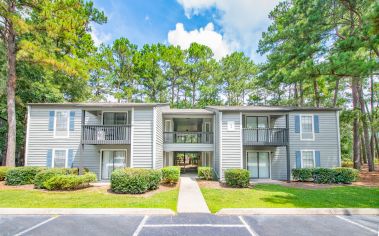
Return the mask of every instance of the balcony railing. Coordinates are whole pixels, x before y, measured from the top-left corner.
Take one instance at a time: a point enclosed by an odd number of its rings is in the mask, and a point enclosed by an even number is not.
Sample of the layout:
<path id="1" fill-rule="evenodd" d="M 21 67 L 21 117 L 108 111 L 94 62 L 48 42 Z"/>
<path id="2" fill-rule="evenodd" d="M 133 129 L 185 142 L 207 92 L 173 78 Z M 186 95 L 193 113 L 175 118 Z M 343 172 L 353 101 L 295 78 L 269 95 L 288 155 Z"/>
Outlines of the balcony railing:
<path id="1" fill-rule="evenodd" d="M 131 129 L 131 125 L 83 125 L 82 143 L 85 144 L 130 144 L 131 136 L 130 138 Z"/>
<path id="2" fill-rule="evenodd" d="M 213 132 L 164 132 L 164 142 L 167 143 L 183 143 L 202 144 L 213 144 Z"/>
<path id="3" fill-rule="evenodd" d="M 244 128 L 243 131 L 243 144 L 246 145 L 258 146 L 262 145 L 281 146 L 287 145 L 288 141 L 288 133 L 286 128 Z"/>

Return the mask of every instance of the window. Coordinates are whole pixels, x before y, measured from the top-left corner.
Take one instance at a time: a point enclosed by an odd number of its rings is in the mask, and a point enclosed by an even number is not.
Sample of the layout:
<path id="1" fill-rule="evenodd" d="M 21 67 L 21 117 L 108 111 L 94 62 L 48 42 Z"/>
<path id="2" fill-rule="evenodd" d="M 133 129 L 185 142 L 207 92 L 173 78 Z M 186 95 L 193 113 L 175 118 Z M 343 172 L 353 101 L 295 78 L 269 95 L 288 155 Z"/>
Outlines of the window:
<path id="1" fill-rule="evenodd" d="M 57 168 L 66 168 L 67 162 L 67 150 L 54 150 L 53 165 L 52 167 Z"/>
<path id="2" fill-rule="evenodd" d="M 106 125 L 124 125 L 128 124 L 127 113 L 128 112 L 104 112 L 103 115 L 103 124 Z"/>
<path id="3" fill-rule="evenodd" d="M 69 123 L 68 118 L 69 120 L 68 111 L 56 111 L 55 130 L 55 136 L 60 137 L 67 137 L 69 133 L 68 127 L 69 129 Z"/>
<path id="4" fill-rule="evenodd" d="M 302 164 L 302 168 L 313 168 L 315 166 L 314 161 L 314 151 L 302 151 L 301 154 Z"/>
<path id="5" fill-rule="evenodd" d="M 266 116 L 247 116 L 246 119 L 246 128 L 268 128 L 268 117 Z"/>
<path id="6" fill-rule="evenodd" d="M 313 120 L 313 116 L 311 115 L 301 115 L 301 124 L 300 129 L 301 127 L 301 140 L 314 140 L 314 133 Z"/>

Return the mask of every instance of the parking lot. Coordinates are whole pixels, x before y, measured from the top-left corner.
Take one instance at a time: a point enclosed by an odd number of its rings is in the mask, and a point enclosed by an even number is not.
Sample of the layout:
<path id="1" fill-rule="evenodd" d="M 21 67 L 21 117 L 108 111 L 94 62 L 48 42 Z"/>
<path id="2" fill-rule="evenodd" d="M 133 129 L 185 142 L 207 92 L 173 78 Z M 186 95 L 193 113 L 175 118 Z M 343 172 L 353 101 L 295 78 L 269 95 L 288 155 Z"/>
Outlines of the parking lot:
<path id="1" fill-rule="evenodd" d="M 250 235 L 290 235 L 294 236 L 299 235 L 321 235 L 325 236 L 330 235 L 337 236 L 358 235 L 363 236 L 368 235 L 377 236 L 379 227 L 379 216 L 284 216 L 274 215 L 236 216 L 219 216 L 208 214 L 181 214 L 173 216 L 137 216 L 115 215 L 10 215 L 4 215 L 0 216 L 0 235 L 110 235 L 114 236 L 119 235 L 178 235 L 182 236 L 191 235 L 205 235 L 214 236 L 231 235 L 235 236 Z"/>

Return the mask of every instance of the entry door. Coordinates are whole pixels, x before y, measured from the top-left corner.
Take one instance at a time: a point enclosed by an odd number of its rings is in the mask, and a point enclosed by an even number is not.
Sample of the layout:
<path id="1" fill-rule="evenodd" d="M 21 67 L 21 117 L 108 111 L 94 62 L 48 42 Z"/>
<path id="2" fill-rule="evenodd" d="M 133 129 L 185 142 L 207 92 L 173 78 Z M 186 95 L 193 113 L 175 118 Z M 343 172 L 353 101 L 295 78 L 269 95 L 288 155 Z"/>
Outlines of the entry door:
<path id="1" fill-rule="evenodd" d="M 253 178 L 270 178 L 270 165 L 269 152 L 247 152 L 247 168 L 250 173 L 250 177 Z"/>
<path id="2" fill-rule="evenodd" d="M 110 176 L 112 172 L 116 169 L 121 168 L 125 168 L 127 165 L 127 158 L 126 151 L 124 150 L 104 150 L 102 153 L 102 179 L 106 179 L 104 180 L 110 179 Z"/>

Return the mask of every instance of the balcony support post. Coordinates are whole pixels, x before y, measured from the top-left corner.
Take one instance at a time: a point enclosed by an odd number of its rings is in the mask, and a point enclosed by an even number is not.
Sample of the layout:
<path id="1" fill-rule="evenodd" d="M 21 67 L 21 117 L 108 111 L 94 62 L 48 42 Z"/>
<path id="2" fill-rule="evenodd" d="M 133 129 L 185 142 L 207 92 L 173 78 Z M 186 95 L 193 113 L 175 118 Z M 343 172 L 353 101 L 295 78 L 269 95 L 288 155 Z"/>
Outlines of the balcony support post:
<path id="1" fill-rule="evenodd" d="M 79 161 L 79 174 L 83 174 L 83 156 L 84 149 L 83 138 L 84 129 L 83 129 L 85 121 L 85 110 L 82 110 L 81 117 L 81 136 L 80 140 Z"/>
<path id="2" fill-rule="evenodd" d="M 287 138 L 286 149 L 287 167 L 287 182 L 290 182 L 291 180 L 291 170 L 290 156 L 289 139 L 289 116 L 290 115 L 286 114 L 286 128 L 287 128 L 285 136 L 286 134 Z"/>

